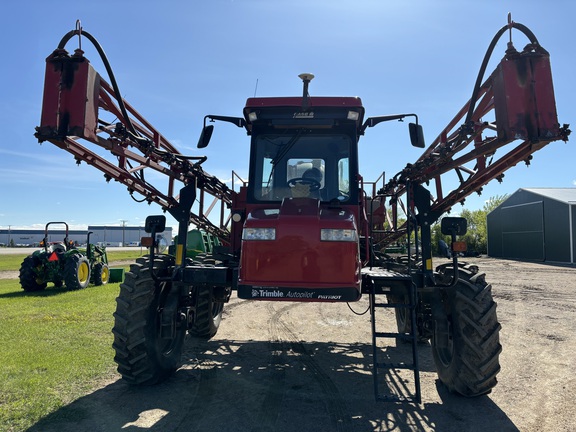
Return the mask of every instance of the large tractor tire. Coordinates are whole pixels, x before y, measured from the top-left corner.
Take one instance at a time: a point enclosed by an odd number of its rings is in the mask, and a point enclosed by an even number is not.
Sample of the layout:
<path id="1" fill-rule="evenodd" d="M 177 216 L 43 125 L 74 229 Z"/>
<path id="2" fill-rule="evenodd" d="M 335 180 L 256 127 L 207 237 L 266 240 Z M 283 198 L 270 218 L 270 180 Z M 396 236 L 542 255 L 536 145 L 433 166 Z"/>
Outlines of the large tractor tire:
<path id="1" fill-rule="evenodd" d="M 22 263 L 20 268 L 19 275 L 20 283 L 23 290 L 27 292 L 31 292 L 40 291 L 45 289 L 47 285 L 46 281 L 39 276 L 35 270 L 42 266 L 39 260 L 32 255 L 25 257 Z"/>
<path id="2" fill-rule="evenodd" d="M 432 340 L 432 352 L 440 381 L 452 392 L 471 397 L 487 394 L 497 383 L 496 376 L 500 370 L 499 359 L 501 348 L 499 341 L 499 332 L 501 328 L 496 316 L 496 304 L 493 300 L 490 286 L 485 282 L 484 275 L 461 268 L 459 272 L 459 279 L 455 287 L 447 289 L 443 299 L 444 307 L 447 313 L 447 334 L 439 336 L 435 334 Z M 451 274 L 452 268 L 444 268 L 446 274 Z"/>
<path id="3" fill-rule="evenodd" d="M 189 330 L 190 336 L 201 339 L 208 340 L 215 336 L 221 323 L 224 303 L 214 302 L 213 291 L 212 287 L 203 287 L 199 289 L 197 300 L 196 316 L 194 325 Z"/>
<path id="4" fill-rule="evenodd" d="M 68 289 L 73 290 L 83 289 L 87 287 L 90 281 L 90 267 L 88 259 L 84 256 L 79 254 L 73 254 L 66 258 L 64 266 L 64 283 Z"/>
<path id="5" fill-rule="evenodd" d="M 208 340 L 215 336 L 221 323 L 224 303 L 214 301 L 213 287 L 198 287 L 195 323 L 189 330 L 190 336 L 200 339 Z M 204 266 L 214 266 L 221 263 L 213 259 L 211 255 L 202 254 L 197 256 L 195 260 Z"/>
<path id="6" fill-rule="evenodd" d="M 107 264 L 99 262 L 93 266 L 92 271 L 92 282 L 97 286 L 104 285 L 109 282 L 110 274 L 109 268 Z"/>
<path id="7" fill-rule="evenodd" d="M 407 334 L 412 334 L 412 325 L 410 311 L 410 307 L 396 307 L 394 309 L 397 329 L 398 333 Z M 397 304 L 403 304 L 410 305 L 410 298 L 408 293 L 403 294 L 387 294 L 387 299 L 388 303 Z M 429 341 L 429 336 L 423 335 L 419 327 L 417 327 L 417 343 L 425 343 Z M 397 341 L 401 344 L 411 343 L 409 339 L 398 339 Z M 421 303 L 420 308 L 424 307 Z"/>
<path id="8" fill-rule="evenodd" d="M 151 274 L 149 257 L 141 257 L 131 266 L 130 271 L 126 273 L 125 280 L 120 287 L 120 293 L 117 299 L 117 307 L 114 315 L 115 321 L 113 329 L 114 339 L 115 360 L 118 365 L 118 371 L 126 381 L 132 384 L 147 385 L 155 384 L 163 380 L 176 370 L 180 363 L 186 331 L 186 320 L 180 318 L 176 309 L 171 317 L 162 315 L 166 305 L 173 304 L 178 301 L 179 292 L 171 289 L 171 281 L 156 282 Z M 174 265 L 174 258 L 167 255 L 156 255 L 152 271 L 159 277 L 169 276 Z M 173 333 L 162 335 L 162 323 L 166 324 L 166 320 L 172 318 Z"/>
<path id="9" fill-rule="evenodd" d="M 397 307 L 394 308 L 397 327 L 399 333 L 411 333 L 411 329 L 412 327 L 411 323 L 410 310 L 408 307 Z M 410 303 L 408 294 L 403 295 L 393 294 L 387 294 L 387 299 L 388 303 L 393 304 L 408 304 Z"/>

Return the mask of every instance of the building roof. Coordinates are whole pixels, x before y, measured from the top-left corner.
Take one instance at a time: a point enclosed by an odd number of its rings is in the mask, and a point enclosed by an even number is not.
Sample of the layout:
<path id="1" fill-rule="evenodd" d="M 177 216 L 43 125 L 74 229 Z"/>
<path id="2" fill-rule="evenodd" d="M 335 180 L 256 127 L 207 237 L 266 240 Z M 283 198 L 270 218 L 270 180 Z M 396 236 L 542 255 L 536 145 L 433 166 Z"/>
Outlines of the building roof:
<path id="1" fill-rule="evenodd" d="M 576 204 L 576 188 L 522 188 L 519 190 L 524 190 L 528 192 L 552 199 L 558 201 L 568 204 Z"/>

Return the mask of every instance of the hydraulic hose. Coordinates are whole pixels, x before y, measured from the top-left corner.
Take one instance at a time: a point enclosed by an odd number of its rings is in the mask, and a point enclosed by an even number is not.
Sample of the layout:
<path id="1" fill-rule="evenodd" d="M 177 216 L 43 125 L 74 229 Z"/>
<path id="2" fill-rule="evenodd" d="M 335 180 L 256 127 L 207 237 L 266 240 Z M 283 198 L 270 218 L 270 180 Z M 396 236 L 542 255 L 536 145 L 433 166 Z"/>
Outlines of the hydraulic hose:
<path id="1" fill-rule="evenodd" d="M 144 139 L 136 131 L 129 117 L 121 96 L 118 85 L 111 67 L 106 55 L 103 49 L 97 40 L 89 33 L 78 28 L 69 32 L 63 37 L 58 45 L 58 49 L 63 50 L 67 42 L 73 37 L 77 35 L 81 37 L 84 36 L 93 44 L 99 54 L 108 74 L 119 105 L 119 107 L 125 119 L 131 133 L 135 139 L 140 140 Z"/>
<path id="2" fill-rule="evenodd" d="M 469 109 L 464 124 L 467 125 L 470 121 L 472 117 L 477 100 L 478 95 L 489 60 L 498 41 L 503 34 L 508 30 L 515 28 L 525 34 L 533 45 L 540 46 L 539 42 L 533 32 L 524 25 L 510 21 L 507 25 L 503 26 L 496 34 L 492 40 L 485 55 L 478 74 L 470 102 Z"/>
<path id="3" fill-rule="evenodd" d="M 98 52 L 107 72 L 118 103 L 119 107 L 127 125 L 129 134 L 135 141 L 145 145 L 149 144 L 150 140 L 140 135 L 135 128 L 129 116 L 127 111 L 111 66 L 103 49 L 95 37 L 81 28 L 78 20 L 76 30 L 72 30 L 62 37 L 61 41 L 59 42 L 57 50 L 63 50 L 70 39 L 77 35 L 80 37 L 85 36 L 91 42 Z M 172 154 L 150 145 L 149 150 L 160 156 L 170 156 L 180 160 L 183 164 L 192 159 L 198 159 L 194 165 L 199 165 L 205 161 L 207 157 L 189 157 L 177 154 Z"/>

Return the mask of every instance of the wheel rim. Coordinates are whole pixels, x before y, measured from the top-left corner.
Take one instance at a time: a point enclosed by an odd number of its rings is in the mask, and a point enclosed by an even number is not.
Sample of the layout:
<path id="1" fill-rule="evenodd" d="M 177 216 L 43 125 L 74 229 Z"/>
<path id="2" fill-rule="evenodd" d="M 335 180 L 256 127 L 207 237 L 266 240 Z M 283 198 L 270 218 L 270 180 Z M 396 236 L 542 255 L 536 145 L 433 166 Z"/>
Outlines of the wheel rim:
<path id="1" fill-rule="evenodd" d="M 162 356 L 166 357 L 170 356 L 171 352 L 173 351 L 176 344 L 177 337 L 174 337 L 169 339 L 165 339 L 162 337 L 161 316 L 161 310 L 158 310 L 157 317 L 157 336 L 156 341 L 158 349 Z"/>
<path id="2" fill-rule="evenodd" d="M 109 279 L 109 270 L 107 267 L 103 267 L 102 271 L 102 275 L 101 278 L 103 283 L 107 283 Z"/>
<path id="3" fill-rule="evenodd" d="M 77 276 L 80 283 L 84 283 L 88 280 L 89 274 L 89 267 L 87 263 L 85 262 L 81 262 L 78 268 Z"/>
<path id="4" fill-rule="evenodd" d="M 409 321 L 408 320 L 408 314 L 406 308 L 402 308 L 399 312 L 398 314 L 398 318 L 399 324 L 400 325 L 405 329 Z"/>
<path id="5" fill-rule="evenodd" d="M 397 318 L 399 327 L 403 329 L 407 329 L 407 327 L 410 322 L 410 318 L 409 309 L 406 307 L 399 307 L 401 308 L 397 308 Z M 407 296 L 403 296 L 401 300 L 402 304 L 409 304 L 409 300 Z"/>
<path id="6" fill-rule="evenodd" d="M 454 348 L 452 326 L 451 322 L 449 320 L 448 325 L 448 331 L 446 337 L 446 346 L 443 348 L 439 348 L 438 344 L 435 344 L 435 350 L 437 354 L 438 359 L 444 367 L 449 367 L 452 361 L 454 354 Z"/>
<path id="7" fill-rule="evenodd" d="M 216 318 L 222 313 L 224 305 L 223 303 L 213 303 L 212 310 L 212 317 L 215 318 Z"/>
<path id="8" fill-rule="evenodd" d="M 42 272 L 42 265 L 39 265 L 35 267 L 36 272 L 35 270 L 36 275 L 35 276 L 35 280 L 36 284 L 41 285 L 45 283 L 45 279 L 38 275 Z"/>
<path id="9" fill-rule="evenodd" d="M 176 319 L 176 316 L 172 317 L 176 328 L 175 330 L 174 337 L 167 339 L 162 337 L 162 313 L 163 309 L 160 305 L 156 309 L 156 314 L 155 318 L 156 324 L 156 344 L 159 352 L 165 357 L 169 357 L 177 345 L 178 341 L 178 331 Z M 166 289 L 165 283 L 161 290 Z"/>

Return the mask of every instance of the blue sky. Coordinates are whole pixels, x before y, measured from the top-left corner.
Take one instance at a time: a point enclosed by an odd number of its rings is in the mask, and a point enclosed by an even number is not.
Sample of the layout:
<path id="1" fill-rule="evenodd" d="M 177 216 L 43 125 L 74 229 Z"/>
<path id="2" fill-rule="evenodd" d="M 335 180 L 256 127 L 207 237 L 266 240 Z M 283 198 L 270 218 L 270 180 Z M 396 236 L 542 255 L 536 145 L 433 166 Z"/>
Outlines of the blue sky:
<path id="1" fill-rule="evenodd" d="M 0 227 L 43 227 L 47 221 L 66 221 L 73 227 L 96 225 L 142 224 L 147 215 L 160 213 L 158 206 L 134 203 L 123 185 L 105 182 L 100 172 L 84 164 L 76 166 L 72 156 L 49 143 L 39 145 L 33 135 L 40 118 L 45 58 L 53 51 L 64 34 L 75 27 L 76 20 L 100 42 L 106 52 L 125 98 L 184 154 L 209 156 L 203 169 L 224 180 L 231 178 L 232 169 L 246 178 L 248 165 L 248 139 L 243 131 L 228 124 L 218 123 L 210 146 L 200 152 L 195 147 L 205 114 L 240 116 L 246 99 L 257 91 L 257 96 L 289 96 L 302 94 L 298 73 L 311 72 L 316 76 L 309 88 L 313 96 L 361 96 L 368 116 L 416 111 L 430 143 L 470 97 L 480 64 L 493 35 L 505 24 L 509 11 L 514 21 L 527 25 L 551 55 L 559 123 L 576 123 L 574 57 L 576 3 L 571 1 L 501 0 L 474 1 L 296 0 L 126 1 L 22 1 L 4 4 L 0 28 L 3 57 L 0 72 L 0 118 L 3 126 L 0 144 Z M 556 142 L 536 154 L 529 169 L 519 165 L 508 172 L 502 184 L 495 182 L 484 188 L 484 195 L 468 198 L 466 208 L 479 209 L 489 197 L 513 192 L 521 187 L 576 187 L 576 147 L 573 142 Z M 405 126 L 384 124 L 369 130 L 361 140 L 360 167 L 365 180 L 375 180 L 384 170 L 389 178 L 422 153 L 408 145 Z M 85 39 L 82 47 L 97 70 L 108 79 L 95 51 Z M 488 72 L 504 54 L 506 38 L 501 39 Z M 518 50 L 528 41 L 517 31 L 513 37 Z M 66 46 L 71 52 L 77 45 L 76 38 Z"/>

